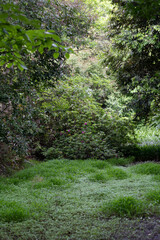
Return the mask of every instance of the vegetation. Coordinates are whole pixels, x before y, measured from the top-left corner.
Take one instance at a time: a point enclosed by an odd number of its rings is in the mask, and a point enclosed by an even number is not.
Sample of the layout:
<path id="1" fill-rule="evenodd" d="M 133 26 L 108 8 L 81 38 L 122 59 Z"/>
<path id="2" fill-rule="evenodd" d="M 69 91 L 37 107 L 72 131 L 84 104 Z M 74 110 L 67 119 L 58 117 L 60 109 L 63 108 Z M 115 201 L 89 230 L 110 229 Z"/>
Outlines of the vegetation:
<path id="1" fill-rule="evenodd" d="M 160 6 L 159 1 L 147 0 L 113 0 L 109 1 L 105 0 L 43 0 L 24 1 L 16 0 L 1 0 L 0 13 L 0 124 L 0 239 L 4 240 L 19 239 L 83 239 L 156 240 L 160 238 L 159 220 L 160 208 L 160 190 L 159 186 L 160 178 L 160 160 L 159 61 L 160 19 L 158 14 Z"/>
<path id="2" fill-rule="evenodd" d="M 159 103 L 159 40 L 160 34 L 159 27 L 160 21 L 158 13 L 160 7 L 158 2 L 151 0 L 144 1 L 142 0 L 127 1 L 123 0 L 118 1 L 114 0 L 112 1 L 115 5 L 107 33 L 109 39 L 111 39 L 108 50 L 104 55 L 104 63 L 109 67 L 110 71 L 115 73 L 119 85 L 122 91 L 126 94 L 133 96 L 132 101 L 132 107 L 136 113 L 135 119 L 147 119 L 151 112 L 158 115 Z"/>
<path id="3" fill-rule="evenodd" d="M 123 240 L 126 236 L 129 239 L 153 239 L 158 236 L 159 222 L 158 217 L 152 217 L 158 215 L 160 210 L 159 191 L 159 182 L 151 180 L 153 176 L 157 176 L 157 171 L 151 171 L 147 170 L 147 175 L 145 175 L 133 167 L 129 164 L 124 167 L 110 164 L 110 161 L 90 160 L 57 160 L 53 159 L 44 163 L 39 163 L 20 171 L 9 177 L 0 179 L 0 207 L 0 239 L 32 239 L 37 238 L 42 239 L 46 239 L 50 238 L 55 239 L 101 239 L 102 237 L 106 239 L 117 238 Z M 153 163 L 144 163 L 137 166 L 142 169 L 157 169 L 157 164 Z"/>

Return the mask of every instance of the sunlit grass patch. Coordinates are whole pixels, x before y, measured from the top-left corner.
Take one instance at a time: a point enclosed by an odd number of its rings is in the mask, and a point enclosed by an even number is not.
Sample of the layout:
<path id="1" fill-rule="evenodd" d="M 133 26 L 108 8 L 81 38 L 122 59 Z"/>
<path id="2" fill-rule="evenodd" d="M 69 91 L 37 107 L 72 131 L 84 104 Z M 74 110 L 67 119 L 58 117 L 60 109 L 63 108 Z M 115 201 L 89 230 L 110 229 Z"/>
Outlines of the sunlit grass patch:
<path id="1" fill-rule="evenodd" d="M 155 175 L 160 175 L 160 164 L 151 162 L 147 162 L 147 163 L 138 164 L 134 166 L 133 165 L 130 169 L 134 172 L 138 174 Z"/>
<path id="2" fill-rule="evenodd" d="M 110 216 L 126 217 L 132 218 L 133 217 L 140 216 L 144 216 L 145 212 L 145 208 L 143 202 L 133 197 L 129 197 L 131 196 L 127 197 L 121 197 L 117 199 L 113 200 L 109 202 L 106 202 L 103 206 L 101 210 L 105 215 Z"/>

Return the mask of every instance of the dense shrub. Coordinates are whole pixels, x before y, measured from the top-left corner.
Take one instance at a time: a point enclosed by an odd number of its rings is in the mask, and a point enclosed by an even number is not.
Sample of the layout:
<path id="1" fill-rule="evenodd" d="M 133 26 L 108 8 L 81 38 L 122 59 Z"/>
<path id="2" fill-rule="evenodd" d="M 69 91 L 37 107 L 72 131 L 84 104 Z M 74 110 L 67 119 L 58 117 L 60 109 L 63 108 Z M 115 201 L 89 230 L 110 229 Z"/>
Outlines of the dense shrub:
<path id="1" fill-rule="evenodd" d="M 6 0 L 2 0 L 0 8 L 2 16 L 0 31 L 0 47 L 1 51 L 0 66 L 0 128 L 0 147 L 3 147 L 4 143 L 8 145 L 8 149 L 12 149 L 16 155 L 28 154 L 34 136 L 37 132 L 37 121 L 38 110 L 36 104 L 37 93 L 43 86 L 54 86 L 55 81 L 59 78 L 62 78 L 68 69 L 65 64 L 65 60 L 69 57 L 70 46 L 76 42 L 81 43 L 77 39 L 81 39 L 88 34 L 88 29 L 95 17 L 91 17 L 84 4 L 80 1 L 44 1 L 36 0 L 32 1 Z M 3 156 L 3 162 L 11 156 Z M 0 155 L 4 149 L 0 150 Z"/>
<path id="2" fill-rule="evenodd" d="M 111 111 L 107 108 L 103 108 L 96 96 L 93 86 L 97 81 L 91 83 L 91 80 L 83 81 L 81 77 L 78 77 L 73 79 L 71 78 L 64 82 L 59 82 L 56 86 L 54 90 L 49 89 L 41 94 L 39 97 L 40 116 L 39 123 L 39 133 L 37 136 L 37 143 L 38 151 L 41 149 L 45 157 L 50 158 L 64 157 L 73 159 L 78 158 L 84 159 L 89 158 L 95 158 L 104 159 L 115 156 L 120 155 L 123 148 L 132 142 L 129 133 L 133 133 L 132 116 L 125 116 L 116 109 Z M 109 85 L 105 92 L 109 91 L 110 87 Z"/>

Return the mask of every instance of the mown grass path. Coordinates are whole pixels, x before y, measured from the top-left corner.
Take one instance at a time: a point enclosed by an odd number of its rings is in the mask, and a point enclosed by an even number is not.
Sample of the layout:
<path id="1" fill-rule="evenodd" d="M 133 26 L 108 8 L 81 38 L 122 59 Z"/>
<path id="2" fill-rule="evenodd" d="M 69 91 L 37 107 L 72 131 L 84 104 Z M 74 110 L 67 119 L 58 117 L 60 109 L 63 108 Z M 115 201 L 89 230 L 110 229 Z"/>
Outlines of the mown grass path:
<path id="1" fill-rule="evenodd" d="M 73 161 L 69 160 L 53 160 L 36 165 L 18 172 L 13 176 L 9 178 L 0 178 L 0 240 L 32 240 L 41 239 L 46 240 L 77 239 L 110 240 L 115 239 L 122 240 L 126 239 L 143 240 L 160 240 L 160 164 L 156 163 L 147 163 L 132 165 L 130 159 L 113 159 L 108 161 L 92 160 L 77 160 Z"/>

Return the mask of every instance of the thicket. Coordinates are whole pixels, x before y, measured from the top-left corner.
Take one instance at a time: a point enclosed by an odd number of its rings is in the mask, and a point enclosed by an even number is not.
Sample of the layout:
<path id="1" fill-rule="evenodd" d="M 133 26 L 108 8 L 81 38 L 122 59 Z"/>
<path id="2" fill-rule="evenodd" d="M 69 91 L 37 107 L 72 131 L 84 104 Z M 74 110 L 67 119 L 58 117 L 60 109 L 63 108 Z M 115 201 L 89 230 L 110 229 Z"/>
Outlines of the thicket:
<path id="1" fill-rule="evenodd" d="M 160 83 L 159 79 L 160 75 L 159 69 L 160 65 L 160 50 L 159 52 L 160 44 L 160 19 L 159 15 L 160 5 L 159 1 L 147 0 L 136 0 L 132 1 L 128 0 L 112 0 L 114 7 L 112 11 L 112 16 L 108 26 L 106 35 L 108 36 L 109 46 L 104 55 L 103 61 L 107 65 L 109 69 L 115 76 L 120 89 L 123 93 L 132 97 L 132 100 L 129 107 L 133 108 L 136 114 L 135 117 L 136 120 L 148 119 L 149 117 L 157 114 L 157 121 L 159 118 L 159 113 L 160 91 L 159 92 Z"/>
<path id="2" fill-rule="evenodd" d="M 88 29 L 93 19 L 85 9 L 85 5 L 78 1 L 45 1 L 43 2 L 38 0 L 34 1 L 1 1 L 0 11 L 1 11 L 0 39 L 1 61 L 1 72 L 0 76 L 1 80 L 0 92 L 1 116 L 0 124 L 1 158 L 1 162 L 5 162 L 12 157 L 15 161 L 17 155 L 29 154 L 29 144 L 31 144 L 38 128 L 36 119 L 38 111 L 36 104 L 37 95 L 39 91 L 47 86 L 54 86 L 57 79 L 62 78 L 68 69 L 65 64 L 71 50 L 70 46 L 74 44 L 78 39 L 82 38 L 88 34 Z M 13 164 L 16 165 L 16 160 Z"/>
<path id="3" fill-rule="evenodd" d="M 86 78 L 79 76 L 70 78 L 65 81 L 60 81 L 56 84 L 54 89 L 49 89 L 39 95 L 38 103 L 40 112 L 39 133 L 36 137 L 37 141 L 37 153 L 41 153 L 46 157 L 50 159 L 55 158 L 83 159 L 92 158 L 105 159 L 109 157 L 114 157 L 122 155 L 123 151 L 129 144 L 133 143 L 133 138 L 130 137 L 133 133 L 133 129 L 132 114 L 127 113 L 122 111 L 123 101 L 114 99 L 115 106 L 112 106 L 113 95 L 112 91 L 114 90 L 113 85 L 108 79 L 95 78 Z"/>
<path id="4" fill-rule="evenodd" d="M 145 154 L 135 145 L 136 141 L 134 135 L 134 122 L 154 116 L 154 124 L 159 125 L 159 51 L 159 18 L 158 14 L 159 4 L 151 0 L 143 1 L 115 1 L 111 1 L 114 7 L 110 4 L 105 7 L 105 2 L 97 0 L 93 2 L 88 0 L 84 1 L 59 1 L 55 0 L 47 1 L 36 0 L 32 1 L 2 1 L 0 27 L 0 50 L 2 54 L 0 59 L 1 71 L 0 76 L 1 80 L 0 97 L 0 132 L 1 162 L 3 166 L 9 161 L 15 166 L 19 160 L 19 156 L 33 156 L 39 159 L 49 158 L 64 158 L 77 159 L 96 158 L 103 159 L 125 155 L 141 156 Z M 103 69 L 100 65 L 97 55 L 99 55 L 100 59 L 107 68 Z M 73 53 L 73 48 L 76 52 L 71 55 L 71 60 L 67 62 L 70 53 Z M 83 49 L 90 49 L 84 53 Z"/>

